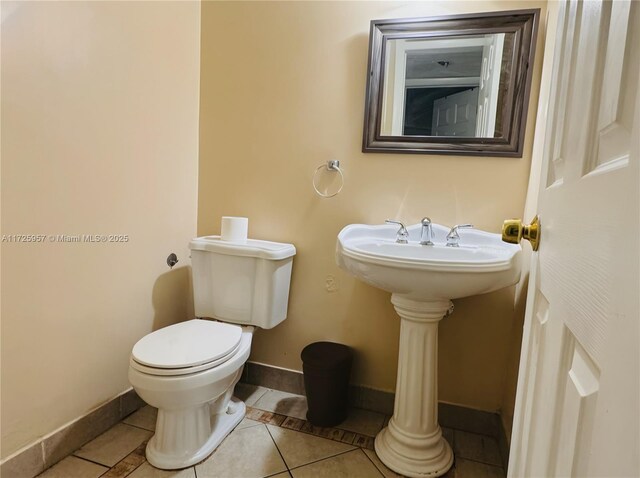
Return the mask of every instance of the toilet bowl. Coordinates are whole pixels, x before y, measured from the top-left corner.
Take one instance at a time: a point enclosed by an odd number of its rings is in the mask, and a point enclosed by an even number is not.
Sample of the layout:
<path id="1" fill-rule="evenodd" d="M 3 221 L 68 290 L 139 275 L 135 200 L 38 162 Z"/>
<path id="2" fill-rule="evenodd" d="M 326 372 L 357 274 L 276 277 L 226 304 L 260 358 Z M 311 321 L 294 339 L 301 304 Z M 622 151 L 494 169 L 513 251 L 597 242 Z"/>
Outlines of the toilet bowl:
<path id="1" fill-rule="evenodd" d="M 253 332 L 253 328 L 194 319 L 162 329 L 158 332 L 169 330 L 181 336 L 183 343 L 170 345 L 173 349 L 188 346 L 188 342 L 196 342 L 208 333 L 214 335 L 220 325 L 239 329 L 240 340 L 231 351 L 221 349 L 222 357 L 194 365 L 186 358 L 174 360 L 169 368 L 166 363 L 155 364 L 148 358 L 151 354 L 148 349 L 145 354 L 134 347 L 130 361 L 129 376 L 130 382 L 140 397 L 148 404 L 158 409 L 158 414 L 155 434 L 148 443 L 146 453 L 148 462 L 157 468 L 172 469 L 187 467 L 204 460 L 220 443 L 224 438 L 244 417 L 245 407 L 243 402 L 231 398 L 233 390 L 240 377 L 244 365 L 249 355 Z M 154 342 L 159 354 L 172 338 L 167 334 L 165 340 L 159 339 L 153 333 L 143 338 L 149 342 Z M 211 348 L 210 352 L 214 355 L 217 349 Z"/>
<path id="2" fill-rule="evenodd" d="M 128 379 L 142 400 L 158 409 L 155 434 L 147 444 L 146 457 L 150 464 L 160 469 L 176 469 L 188 467 L 206 459 L 245 416 L 245 403 L 231 396 L 249 356 L 255 326 L 271 328 L 286 318 L 292 258 L 296 251 L 292 245 L 251 240 L 237 245 L 226 243 L 216 236 L 195 239 L 191 242 L 196 316 L 214 318 L 214 320 L 195 319 L 162 328 L 140 339 L 131 351 Z"/>

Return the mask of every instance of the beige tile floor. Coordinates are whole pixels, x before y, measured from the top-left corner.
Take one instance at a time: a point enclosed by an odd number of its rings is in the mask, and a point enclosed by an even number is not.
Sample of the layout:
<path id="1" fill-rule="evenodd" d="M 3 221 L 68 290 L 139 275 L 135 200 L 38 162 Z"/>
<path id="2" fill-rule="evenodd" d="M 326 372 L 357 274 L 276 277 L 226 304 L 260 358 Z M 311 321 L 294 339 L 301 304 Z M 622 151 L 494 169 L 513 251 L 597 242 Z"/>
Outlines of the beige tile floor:
<path id="1" fill-rule="evenodd" d="M 153 468 L 144 458 L 144 446 L 155 430 L 155 409 L 147 406 L 137 411 L 39 476 L 43 478 L 232 478 L 341 478 L 388 478 L 401 476 L 384 467 L 371 448 L 372 440 L 362 438 L 373 437 L 389 419 L 385 415 L 353 408 L 347 420 L 334 429 L 319 429 L 311 427 L 305 420 L 307 406 L 305 397 L 259 387 L 239 384 L 235 393 L 251 407 L 248 414 L 258 420 L 246 417 L 210 457 L 195 466 L 180 471 L 164 471 Z M 456 456 L 455 466 L 444 476 L 448 478 L 502 478 L 504 475 L 496 441 L 490 437 L 457 430 L 443 429 L 445 437 L 452 445 Z"/>

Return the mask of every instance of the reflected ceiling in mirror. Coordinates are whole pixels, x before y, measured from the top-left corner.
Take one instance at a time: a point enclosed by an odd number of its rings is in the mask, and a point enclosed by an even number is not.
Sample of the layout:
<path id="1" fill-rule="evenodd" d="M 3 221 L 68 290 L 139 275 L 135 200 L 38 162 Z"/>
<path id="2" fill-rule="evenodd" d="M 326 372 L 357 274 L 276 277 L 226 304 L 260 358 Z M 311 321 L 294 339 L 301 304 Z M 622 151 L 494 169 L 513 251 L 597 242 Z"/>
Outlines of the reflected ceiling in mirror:
<path id="1" fill-rule="evenodd" d="M 442 154 L 476 154 L 510 156 L 521 156 L 534 50 L 538 10 L 415 19 L 373 21 L 371 27 L 369 68 L 363 152 L 397 151 Z"/>

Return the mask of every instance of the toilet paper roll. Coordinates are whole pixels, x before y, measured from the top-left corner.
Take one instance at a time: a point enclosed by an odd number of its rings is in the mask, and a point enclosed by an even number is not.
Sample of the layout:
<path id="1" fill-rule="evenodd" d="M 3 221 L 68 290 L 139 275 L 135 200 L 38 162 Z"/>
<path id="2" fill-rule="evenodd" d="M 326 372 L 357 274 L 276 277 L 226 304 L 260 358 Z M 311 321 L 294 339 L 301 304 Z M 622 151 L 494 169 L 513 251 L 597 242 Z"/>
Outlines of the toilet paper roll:
<path id="1" fill-rule="evenodd" d="M 248 224 L 248 218 L 244 217 L 233 217 L 223 216 L 221 224 L 221 240 L 225 241 L 240 242 L 247 242 Z"/>

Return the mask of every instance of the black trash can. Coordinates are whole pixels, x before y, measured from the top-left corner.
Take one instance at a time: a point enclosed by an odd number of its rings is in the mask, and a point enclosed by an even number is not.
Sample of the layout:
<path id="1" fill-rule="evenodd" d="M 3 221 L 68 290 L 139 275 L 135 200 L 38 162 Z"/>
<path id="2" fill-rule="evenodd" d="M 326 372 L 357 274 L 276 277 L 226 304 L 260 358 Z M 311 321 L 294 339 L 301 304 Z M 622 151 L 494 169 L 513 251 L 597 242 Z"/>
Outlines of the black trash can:
<path id="1" fill-rule="evenodd" d="M 351 349 L 347 345 L 329 342 L 317 342 L 308 345 L 302 350 L 301 357 L 303 364 L 304 381 L 308 405 L 307 420 L 314 425 L 326 427 L 335 426 L 346 419 L 348 411 L 348 389 L 353 355 Z"/>

